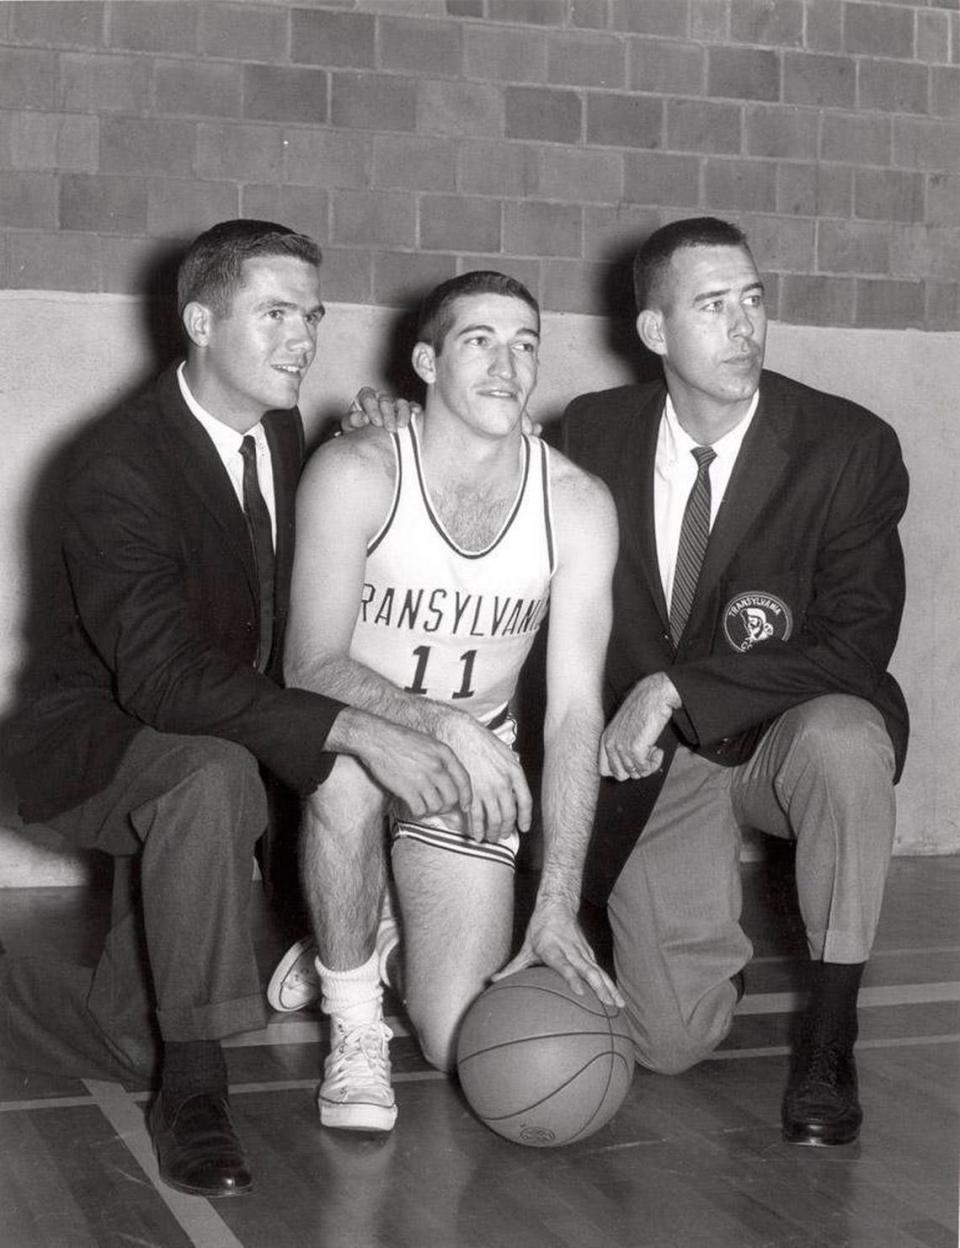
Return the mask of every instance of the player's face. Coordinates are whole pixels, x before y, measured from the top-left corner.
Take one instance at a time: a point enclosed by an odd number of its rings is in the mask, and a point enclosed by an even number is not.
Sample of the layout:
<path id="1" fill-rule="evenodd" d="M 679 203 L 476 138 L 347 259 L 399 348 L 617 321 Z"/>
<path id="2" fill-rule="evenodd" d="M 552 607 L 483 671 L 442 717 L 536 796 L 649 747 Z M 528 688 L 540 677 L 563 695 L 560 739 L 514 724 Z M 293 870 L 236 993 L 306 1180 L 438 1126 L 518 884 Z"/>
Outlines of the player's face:
<path id="1" fill-rule="evenodd" d="M 758 386 L 763 362 L 767 322 L 762 283 L 749 252 L 734 246 L 696 246 L 675 251 L 664 279 L 658 307 L 639 316 L 637 325 L 644 342 L 662 357 L 677 412 L 690 405 L 700 412 L 746 410 Z"/>
<path id="2" fill-rule="evenodd" d="M 460 297 L 454 305 L 455 317 L 438 354 L 424 344 L 419 344 L 414 354 L 415 367 L 430 386 L 427 410 L 428 416 L 434 411 L 444 411 L 473 431 L 487 437 L 501 438 L 516 429 L 538 378 L 539 321 L 535 311 L 520 298 L 493 294 L 479 294 Z"/>
<path id="3" fill-rule="evenodd" d="M 324 314 L 317 268 L 291 255 L 250 258 L 243 264 L 244 283 L 235 291 L 226 315 L 207 312 L 196 354 L 196 368 L 190 375 L 198 401 L 212 414 L 241 431 L 259 421 L 267 410 L 293 408 L 298 400 L 301 383 L 315 355 L 319 325 Z"/>

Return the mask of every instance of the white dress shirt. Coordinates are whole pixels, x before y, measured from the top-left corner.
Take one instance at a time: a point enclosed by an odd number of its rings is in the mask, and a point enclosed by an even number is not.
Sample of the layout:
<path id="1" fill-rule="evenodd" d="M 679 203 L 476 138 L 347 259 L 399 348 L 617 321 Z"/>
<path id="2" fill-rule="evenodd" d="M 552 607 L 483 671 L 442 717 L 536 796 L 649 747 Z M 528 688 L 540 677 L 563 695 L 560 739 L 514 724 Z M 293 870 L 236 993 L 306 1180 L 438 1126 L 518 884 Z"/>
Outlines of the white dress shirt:
<path id="1" fill-rule="evenodd" d="M 697 477 L 697 463 L 691 451 L 699 445 L 680 425 L 669 394 L 660 424 L 655 456 L 654 503 L 656 542 L 659 569 L 668 611 L 671 603 L 677 552 L 683 516 L 689 495 Z M 711 531 L 745 436 L 755 414 L 759 399 L 758 389 L 747 413 L 735 427 L 711 445 L 716 455 L 709 468 L 711 490 Z"/>
<path id="2" fill-rule="evenodd" d="M 227 472 L 241 508 L 243 508 L 243 460 L 240 451 L 244 436 L 207 412 L 197 401 L 190 390 L 181 364 L 177 371 L 178 382 L 186 405 L 202 426 L 212 441 Z M 274 546 L 276 546 L 276 508 L 271 453 L 263 425 L 259 422 L 247 432 L 256 442 L 258 484 L 270 515 Z"/>

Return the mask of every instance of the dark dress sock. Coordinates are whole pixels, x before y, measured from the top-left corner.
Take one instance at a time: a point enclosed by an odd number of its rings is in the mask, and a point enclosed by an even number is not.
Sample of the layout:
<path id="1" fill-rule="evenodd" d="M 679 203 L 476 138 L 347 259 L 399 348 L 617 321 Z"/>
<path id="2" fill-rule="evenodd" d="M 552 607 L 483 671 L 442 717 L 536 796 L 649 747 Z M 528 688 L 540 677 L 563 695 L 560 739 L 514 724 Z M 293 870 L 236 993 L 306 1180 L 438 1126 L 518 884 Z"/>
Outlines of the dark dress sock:
<path id="1" fill-rule="evenodd" d="M 203 1092 L 221 1091 L 226 1092 L 228 1084 L 227 1069 L 222 1047 L 218 1041 L 201 1040 L 185 1042 L 165 1042 L 161 1080 L 162 1091 L 178 1097 L 182 1097 Z"/>
<path id="2" fill-rule="evenodd" d="M 847 964 L 820 962 L 811 965 L 811 990 L 805 1017 L 810 1038 L 816 1041 L 839 1041 L 852 1048 L 857 1036 L 857 1002 L 860 985 L 866 963 Z"/>

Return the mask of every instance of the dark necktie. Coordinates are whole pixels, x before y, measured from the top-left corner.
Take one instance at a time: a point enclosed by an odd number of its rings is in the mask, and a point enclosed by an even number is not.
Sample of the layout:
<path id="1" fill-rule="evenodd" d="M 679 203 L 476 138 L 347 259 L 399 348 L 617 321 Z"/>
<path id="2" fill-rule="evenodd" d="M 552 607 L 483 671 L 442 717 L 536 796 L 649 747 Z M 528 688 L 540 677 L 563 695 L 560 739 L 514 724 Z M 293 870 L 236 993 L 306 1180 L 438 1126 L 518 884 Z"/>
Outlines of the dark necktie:
<path id="1" fill-rule="evenodd" d="M 687 501 L 682 522 L 677 554 L 669 618 L 671 635 L 675 646 L 679 643 L 690 612 L 709 535 L 711 504 L 710 464 L 716 457 L 716 453 L 711 447 L 697 446 L 691 452 L 698 465 L 697 476 Z"/>
<path id="2" fill-rule="evenodd" d="M 260 672 L 266 668 L 271 653 L 274 615 L 274 555 L 271 520 L 269 512 L 260 489 L 258 480 L 256 443 L 253 436 L 248 435 L 243 438 L 240 452 L 243 459 L 243 503 L 257 570 L 260 614 L 257 665 Z"/>

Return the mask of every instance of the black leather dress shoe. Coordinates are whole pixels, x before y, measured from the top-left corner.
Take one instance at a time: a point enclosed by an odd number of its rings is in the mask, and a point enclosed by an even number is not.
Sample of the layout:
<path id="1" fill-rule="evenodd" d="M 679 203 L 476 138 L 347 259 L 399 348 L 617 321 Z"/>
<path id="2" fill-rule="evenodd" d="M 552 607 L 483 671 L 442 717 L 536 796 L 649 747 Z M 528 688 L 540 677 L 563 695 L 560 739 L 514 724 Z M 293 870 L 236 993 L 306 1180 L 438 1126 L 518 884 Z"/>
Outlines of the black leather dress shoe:
<path id="1" fill-rule="evenodd" d="M 150 1109 L 149 1125 L 163 1181 L 180 1191 L 211 1198 L 234 1196 L 251 1190 L 253 1183 L 251 1172 L 232 1120 L 226 1093 L 206 1092 L 183 1096 L 161 1092 Z"/>
<path id="2" fill-rule="evenodd" d="M 790 1143 L 826 1146 L 849 1144 L 857 1138 L 863 1115 L 858 1098 L 857 1072 L 852 1050 L 848 1045 L 833 1043 L 819 1043 L 809 1040 L 802 1043 L 794 1059 L 782 1106 L 783 1139 Z"/>

